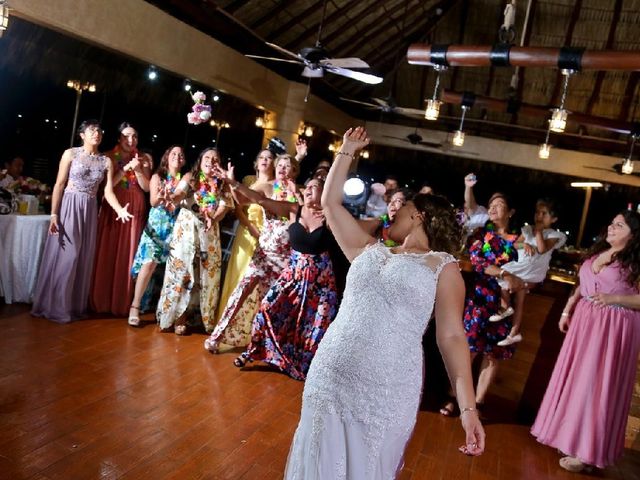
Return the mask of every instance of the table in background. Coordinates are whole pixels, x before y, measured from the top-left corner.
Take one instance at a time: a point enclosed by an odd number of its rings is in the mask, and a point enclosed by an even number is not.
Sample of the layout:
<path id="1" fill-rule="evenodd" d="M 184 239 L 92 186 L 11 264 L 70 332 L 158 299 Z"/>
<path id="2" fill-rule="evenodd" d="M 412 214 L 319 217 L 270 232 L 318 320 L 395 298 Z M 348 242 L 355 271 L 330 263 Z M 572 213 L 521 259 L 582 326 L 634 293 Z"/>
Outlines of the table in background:
<path id="1" fill-rule="evenodd" d="M 10 215 L 0 215 L 0 295 L 4 297 L 6 304 L 17 302 L 32 303 L 35 291 L 38 273 L 45 241 L 47 237 L 50 215 L 24 215 L 12 214 Z"/>

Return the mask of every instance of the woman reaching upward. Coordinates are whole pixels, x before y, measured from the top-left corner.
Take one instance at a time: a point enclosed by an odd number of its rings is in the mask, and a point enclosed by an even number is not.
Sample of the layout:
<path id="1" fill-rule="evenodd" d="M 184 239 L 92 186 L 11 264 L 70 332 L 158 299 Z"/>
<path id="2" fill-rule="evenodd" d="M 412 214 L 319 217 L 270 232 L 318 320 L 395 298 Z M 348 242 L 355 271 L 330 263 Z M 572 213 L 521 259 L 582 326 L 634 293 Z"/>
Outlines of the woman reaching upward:
<path id="1" fill-rule="evenodd" d="M 455 259 L 451 254 L 458 249 L 461 233 L 452 207 L 442 196 L 418 195 L 399 210 L 390 235 L 403 244 L 390 249 L 360 229 L 356 221 L 342 205 L 342 190 L 351 162 L 357 151 L 370 143 L 366 131 L 359 127 L 345 132 L 343 144 L 330 170 L 322 197 L 322 204 L 328 223 L 346 256 L 352 263 L 339 313 L 322 340 L 309 370 L 304 388 L 301 418 L 291 448 L 285 474 L 286 479 L 317 479 L 338 478 L 370 480 L 395 478 L 402 466 L 403 453 L 414 427 L 420 400 L 423 370 L 422 337 L 433 310 L 438 324 L 438 343 L 459 401 L 466 443 L 460 450 L 468 455 L 479 455 L 484 449 L 484 432 L 476 411 L 467 344 L 460 320 L 463 311 L 464 285 Z"/>

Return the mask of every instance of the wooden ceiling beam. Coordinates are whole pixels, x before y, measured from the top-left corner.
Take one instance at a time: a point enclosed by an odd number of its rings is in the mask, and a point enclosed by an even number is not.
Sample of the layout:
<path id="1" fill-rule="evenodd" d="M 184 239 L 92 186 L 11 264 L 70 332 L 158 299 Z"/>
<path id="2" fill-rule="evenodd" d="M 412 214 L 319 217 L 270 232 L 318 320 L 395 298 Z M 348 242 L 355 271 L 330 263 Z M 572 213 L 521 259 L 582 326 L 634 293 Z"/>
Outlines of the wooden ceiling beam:
<path id="1" fill-rule="evenodd" d="M 251 24 L 250 27 L 253 31 L 257 28 L 271 20 L 283 11 L 290 7 L 294 2 L 296 0 L 281 0 L 274 6 L 267 10 L 267 12 Z"/>
<path id="2" fill-rule="evenodd" d="M 310 15 L 318 10 L 318 8 L 321 8 L 324 0 L 319 0 L 316 2 L 311 4 L 311 6 L 306 9 L 298 15 L 294 17 L 287 22 L 283 24 L 273 31 L 268 34 L 267 38 L 272 42 L 276 39 L 281 35 L 299 23 Z M 305 38 L 311 35 L 310 34 L 309 30 L 304 33 Z"/>
<path id="3" fill-rule="evenodd" d="M 571 46 L 575 26 L 580 16 L 580 12 L 582 5 L 582 0 L 576 0 L 569 23 L 564 42 L 564 46 Z M 557 105 L 560 95 L 561 87 L 563 83 L 563 76 L 560 70 L 557 73 L 553 91 L 550 102 L 551 105 Z"/>
<path id="4" fill-rule="evenodd" d="M 618 119 L 622 121 L 629 121 L 634 119 L 629 119 L 629 115 L 631 107 L 633 103 L 634 97 L 635 92 L 640 81 L 640 71 L 633 71 L 630 75 L 626 85 L 624 95 L 622 101 L 620 102 L 621 108 Z"/>
<path id="5" fill-rule="evenodd" d="M 362 35 L 361 32 L 357 32 L 349 37 L 338 45 L 335 46 L 332 50 L 335 55 L 346 57 L 353 53 L 357 52 L 365 45 L 389 29 L 393 24 L 397 23 L 398 19 L 393 17 L 394 14 L 403 8 L 407 8 L 404 2 L 400 2 L 392 8 L 386 11 L 385 14 L 387 18 L 387 21 L 380 23 L 378 27 L 368 31 L 367 35 Z M 380 5 L 375 1 L 370 8 L 376 8 Z M 364 28 L 366 29 L 371 26 L 368 25 Z"/>
<path id="6" fill-rule="evenodd" d="M 249 3 L 249 0 L 235 0 L 230 4 L 226 7 L 223 10 L 232 15 L 234 15 L 237 10 L 238 10 L 248 3 Z"/>
<path id="7" fill-rule="evenodd" d="M 353 10 L 354 6 L 365 5 L 365 3 L 358 0 L 352 0 L 336 10 L 330 15 L 326 17 L 323 28 L 326 32 L 327 28 L 335 21 L 346 14 L 346 12 Z M 316 34 L 320 26 L 321 21 L 316 22 L 306 31 L 295 40 L 286 44 L 285 48 L 289 49 L 296 48 L 303 44 L 310 37 Z M 343 33 L 342 28 L 336 28 L 333 33 L 321 38 L 323 45 L 327 44 L 337 36 Z M 335 5 L 333 1 L 331 3 Z"/>
<path id="8" fill-rule="evenodd" d="M 623 0 L 616 0 L 612 19 L 605 48 L 606 50 L 612 49 L 615 38 L 615 33 L 619 22 Z M 599 96 L 605 74 L 605 71 L 598 71 L 592 92 L 587 104 L 585 114 L 590 115 Z"/>

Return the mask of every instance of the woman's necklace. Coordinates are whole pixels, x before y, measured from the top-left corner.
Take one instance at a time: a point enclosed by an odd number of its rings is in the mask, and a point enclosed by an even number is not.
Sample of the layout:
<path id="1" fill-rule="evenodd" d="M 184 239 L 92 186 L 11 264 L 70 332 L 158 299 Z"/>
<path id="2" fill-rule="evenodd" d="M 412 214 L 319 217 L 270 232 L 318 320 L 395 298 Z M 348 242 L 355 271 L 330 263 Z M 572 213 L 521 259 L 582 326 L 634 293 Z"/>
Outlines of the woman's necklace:
<path id="1" fill-rule="evenodd" d="M 123 157 L 120 145 L 117 145 L 114 150 L 114 158 L 116 161 L 119 169 L 123 170 L 123 175 L 119 183 L 120 186 L 125 189 L 129 189 L 129 187 L 133 185 L 137 185 L 137 178 L 135 172 L 132 170 L 125 172 L 124 167 L 126 164 L 122 158 Z M 136 149 L 133 149 L 130 153 L 129 158 L 134 157 L 138 153 Z"/>
<path id="2" fill-rule="evenodd" d="M 206 175 L 200 170 L 198 178 L 199 181 L 193 197 L 200 208 L 200 211 L 206 211 L 211 212 L 216 209 L 218 205 L 219 187 L 219 179 L 215 177 L 208 179 Z"/>

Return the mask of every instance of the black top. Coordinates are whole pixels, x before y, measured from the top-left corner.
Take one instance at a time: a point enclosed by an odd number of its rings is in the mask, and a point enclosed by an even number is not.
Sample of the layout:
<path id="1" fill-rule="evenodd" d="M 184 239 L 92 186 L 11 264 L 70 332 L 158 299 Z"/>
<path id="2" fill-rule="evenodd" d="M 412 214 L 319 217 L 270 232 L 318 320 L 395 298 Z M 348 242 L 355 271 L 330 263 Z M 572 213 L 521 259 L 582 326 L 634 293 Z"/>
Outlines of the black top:
<path id="1" fill-rule="evenodd" d="M 328 251 L 335 241 L 331 232 L 327 227 L 325 223 L 311 232 L 308 232 L 306 228 L 299 222 L 302 206 L 299 206 L 296 216 L 296 221 L 288 226 L 289 237 L 292 248 L 300 253 L 309 254 L 319 254 Z"/>

